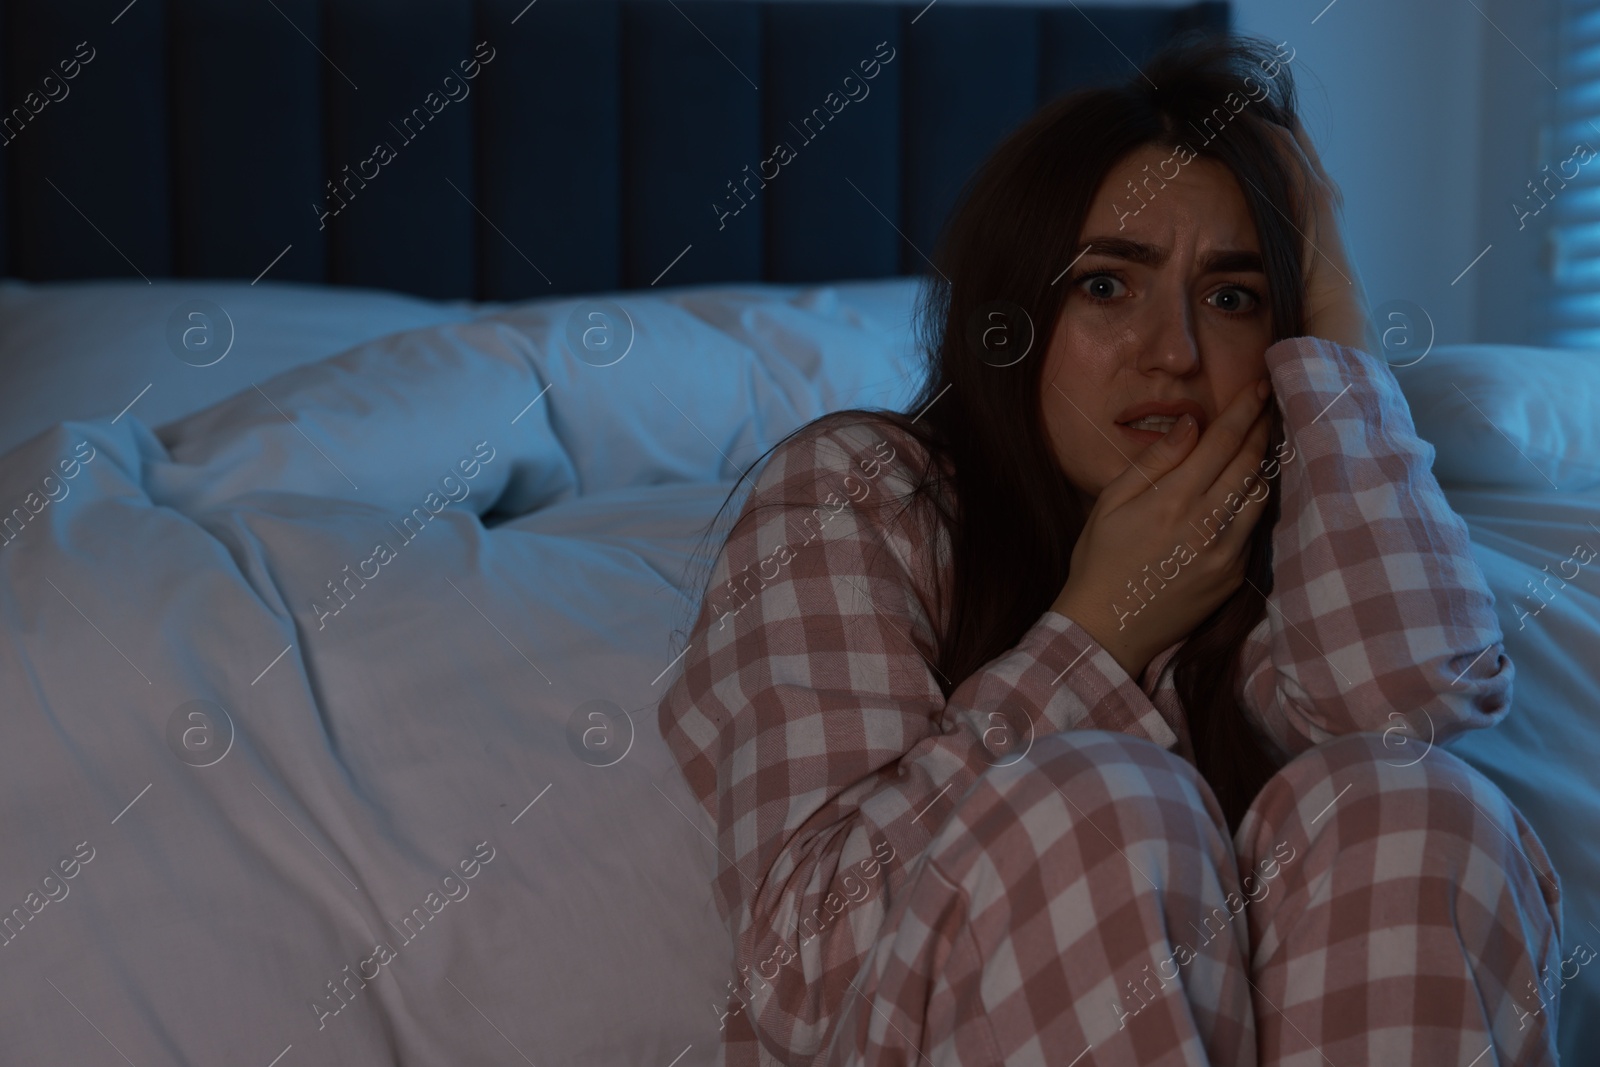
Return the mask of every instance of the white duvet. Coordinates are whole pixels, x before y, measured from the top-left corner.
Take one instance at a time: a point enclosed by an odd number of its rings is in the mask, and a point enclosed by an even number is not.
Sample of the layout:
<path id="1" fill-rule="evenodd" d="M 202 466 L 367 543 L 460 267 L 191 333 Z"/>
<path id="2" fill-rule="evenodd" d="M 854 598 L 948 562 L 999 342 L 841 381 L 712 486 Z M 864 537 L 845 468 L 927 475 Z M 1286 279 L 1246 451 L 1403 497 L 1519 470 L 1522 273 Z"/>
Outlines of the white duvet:
<path id="1" fill-rule="evenodd" d="M 740 470 L 785 433 L 830 409 L 904 404 L 913 384 L 907 317 L 910 281 L 817 288 L 749 287 L 622 297 L 632 346 L 579 360 L 567 339 L 592 324 L 587 301 L 552 301 L 460 314 L 274 375 L 244 373 L 244 391 L 153 431 L 135 409 L 59 422 L 0 458 L 0 514 L 25 515 L 0 532 L 0 796 L 0 1064 L 657 1064 L 714 1063 L 728 941 L 709 894 L 717 863 L 709 825 L 682 784 L 654 722 L 704 578 L 701 535 Z M 1518 671 L 1512 718 L 1453 747 L 1493 775 L 1528 812 L 1566 877 L 1568 941 L 1600 946 L 1592 897 L 1596 680 L 1600 601 L 1576 583 L 1520 632 L 1508 603 L 1522 581 L 1599 511 L 1591 497 L 1479 491 L 1455 494 L 1499 598 Z M 1575 1024 L 1600 1005 L 1592 966 L 1563 991 L 1568 1049 L 1593 1047 Z"/>
<path id="2" fill-rule="evenodd" d="M 654 725 L 700 537 L 741 467 L 789 430 L 835 406 L 899 402 L 902 323 L 871 320 L 832 291 L 791 291 L 793 301 L 728 293 L 628 301 L 637 338 L 625 359 L 606 367 L 574 359 L 558 340 L 576 300 L 406 333 L 273 378 L 154 433 L 135 415 L 62 423 L 0 458 L 0 506 L 26 513 L 0 551 L 0 677 L 4 683 L 2 908 L 16 907 L 0 942 L 0 1063 L 43 1063 L 298 1064 L 709 1063 L 716 1051 L 725 936 L 710 899 L 714 847 Z M 882 286 L 858 287 L 863 306 Z"/>

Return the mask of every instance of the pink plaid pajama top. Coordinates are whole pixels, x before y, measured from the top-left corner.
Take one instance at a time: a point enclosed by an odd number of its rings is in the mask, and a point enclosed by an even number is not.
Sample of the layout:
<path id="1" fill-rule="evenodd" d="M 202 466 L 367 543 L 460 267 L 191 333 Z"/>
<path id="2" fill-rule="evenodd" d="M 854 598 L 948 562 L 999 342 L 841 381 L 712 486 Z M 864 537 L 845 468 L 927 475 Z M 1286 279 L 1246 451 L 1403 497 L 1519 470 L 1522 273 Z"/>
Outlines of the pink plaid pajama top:
<path id="1" fill-rule="evenodd" d="M 1015 644 L 944 696 L 935 673 L 936 631 L 949 621 L 929 579 L 949 564 L 949 536 L 922 501 L 896 516 L 923 458 L 918 443 L 882 420 L 831 421 L 797 435 L 771 455 L 714 565 L 680 672 L 660 705 L 660 730 L 716 828 L 720 867 L 713 894 L 732 935 L 732 974 L 720 1019 L 724 1063 L 737 1067 L 774 1063 L 1051 1061 L 1136 1062 L 1095 1057 L 1119 1034 L 1154 1051 L 1137 1062 L 1187 1063 L 1268 1061 L 1268 1020 L 1300 982 L 1312 897 L 1297 898 L 1289 917 L 1252 904 L 1249 931 L 1212 942 L 1220 970 L 1188 966 L 1192 1004 L 1167 1020 L 1128 993 L 1138 976 L 1151 991 L 1148 945 L 1178 971 L 1156 898 L 1113 922 L 1101 894 L 1134 896 L 1181 869 L 1156 830 L 1148 852 L 1107 768 L 1124 765 L 1166 777 L 1227 884 L 1196 894 L 1209 908 L 1244 870 L 1333 847 L 1284 827 L 1333 834 L 1339 818 L 1358 819 L 1366 786 L 1335 798 L 1336 769 L 1376 762 L 1335 740 L 1361 731 L 1397 764 L 1415 759 L 1489 820 L 1450 832 L 1488 852 L 1516 836 L 1534 864 L 1483 890 L 1483 945 L 1519 976 L 1552 950 L 1556 884 L 1535 836 L 1486 781 L 1434 746 L 1465 729 L 1491 726 L 1507 714 L 1514 671 L 1466 532 L 1430 473 L 1434 448 L 1416 437 L 1403 394 L 1381 359 L 1306 336 L 1274 343 L 1265 355 L 1288 438 L 1276 455 L 1281 513 L 1273 534 L 1274 584 L 1265 615 L 1243 648 L 1243 702 L 1255 724 L 1301 777 L 1269 783 L 1234 841 L 1195 773 L 1183 711 L 1169 678 L 1141 687 L 1075 621 L 1047 610 Z M 1101 768 L 1095 793 L 1042 789 L 1095 826 L 1082 841 L 1112 843 L 1101 882 L 1088 881 L 1088 844 L 1040 869 L 1039 854 L 1058 847 L 1032 828 L 1003 860 L 993 855 L 991 811 L 1011 804 L 1043 766 Z M 1470 1053 L 1540 1019 L 1532 1000 L 1479 1020 L 1467 994 L 1447 1027 Z M 977 919 L 1013 910 L 1026 894 L 1042 895 L 1055 924 L 1024 938 L 1017 919 L 987 942 Z M 1251 974 L 1253 942 L 1278 971 L 1232 993 L 1206 974 Z M 1045 1010 L 1039 989 L 1058 958 L 1072 961 Z M 1303 1062 L 1325 1063 L 1338 1027 L 1331 1019 Z M 1388 834 L 1431 793 L 1383 810 Z M 1283 1014 L 1281 1051 L 1309 1031 Z M 953 1021 L 962 1004 L 987 1020 L 978 1031 Z M 1374 832 L 1339 829 L 1344 856 Z M 1159 679 L 1177 644 L 1152 661 L 1142 677 Z M 1118 922 L 1131 930 L 1125 955 L 1105 929 Z M 1386 1008 L 1376 1001 L 1359 1011 L 1371 1031 Z M 1103 952 L 1066 930 L 1081 921 Z M 1337 965 L 1318 977 L 1331 997 Z M 1272 828 L 1256 817 L 1275 803 Z"/>

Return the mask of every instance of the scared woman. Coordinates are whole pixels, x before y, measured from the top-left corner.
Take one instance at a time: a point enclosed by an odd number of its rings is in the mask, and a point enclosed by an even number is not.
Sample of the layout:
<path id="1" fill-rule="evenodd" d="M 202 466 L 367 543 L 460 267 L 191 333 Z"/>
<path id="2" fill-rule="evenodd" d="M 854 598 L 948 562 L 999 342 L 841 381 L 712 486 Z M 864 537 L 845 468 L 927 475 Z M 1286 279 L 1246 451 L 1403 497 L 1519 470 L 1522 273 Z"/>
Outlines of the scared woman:
<path id="1" fill-rule="evenodd" d="M 1280 55 L 1256 40 L 1200 38 L 1169 47 L 1123 87 L 1080 91 L 1052 102 L 1006 139 L 968 183 L 937 249 L 919 313 L 929 373 L 909 411 L 831 412 L 778 443 L 715 560 L 681 672 L 660 706 L 660 729 L 718 831 L 717 903 L 733 935 L 733 976 L 721 1018 L 726 1065 L 788 1064 L 1535 1065 L 1555 1062 L 1555 1008 L 1530 1018 L 1513 999 L 1559 955 L 1560 883 L 1536 835 L 1506 796 L 1440 743 L 1509 714 L 1513 669 L 1462 522 L 1447 505 L 1393 375 L 1373 350 L 1363 292 L 1341 232 L 1342 199 L 1297 120 L 1293 81 Z"/>

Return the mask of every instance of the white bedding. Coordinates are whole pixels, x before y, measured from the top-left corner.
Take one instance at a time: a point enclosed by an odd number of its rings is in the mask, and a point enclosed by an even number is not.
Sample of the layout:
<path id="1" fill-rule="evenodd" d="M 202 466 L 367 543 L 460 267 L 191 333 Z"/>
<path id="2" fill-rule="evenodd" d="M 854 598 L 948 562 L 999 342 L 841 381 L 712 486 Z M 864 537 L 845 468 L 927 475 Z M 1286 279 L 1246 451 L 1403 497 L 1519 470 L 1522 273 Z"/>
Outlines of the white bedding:
<path id="1" fill-rule="evenodd" d="M 149 385 L 130 413 L 154 427 L 279 373 L 384 334 L 471 318 L 479 312 L 475 305 L 427 301 L 390 292 L 262 282 L 256 285 L 195 281 L 142 284 L 116 281 L 37 285 L 7 278 L 0 287 L 0 454 L 62 420 L 116 415 Z M 168 320 L 196 301 L 207 301 L 223 310 L 208 334 L 199 330 L 188 335 L 190 363 L 178 357 L 167 337 Z M 201 367 L 200 349 L 207 344 L 226 346 L 231 339 L 231 350 L 215 364 Z M 180 315 L 187 329 L 201 323 Z"/>
<path id="2" fill-rule="evenodd" d="M 618 295 L 637 331 L 633 348 L 610 367 L 574 358 L 563 342 L 578 299 L 478 308 L 294 287 L 207 286 L 238 323 L 240 347 L 212 367 L 192 368 L 148 336 L 196 289 L 190 284 L 0 287 L 3 446 L 26 442 L 0 458 L 0 510 L 23 505 L 31 517 L 0 551 L 0 677 L 7 700 L 0 760 L 5 812 L 0 909 L 24 909 L 0 947 L 0 1064 L 58 1062 L 325 1064 L 713 1063 L 727 942 L 708 890 L 717 862 L 709 831 L 661 741 L 654 721 L 703 572 L 690 556 L 737 473 L 777 438 L 829 409 L 904 404 L 914 383 L 907 319 L 910 281 L 812 288 L 750 286 Z M 1600 495 L 1453 489 L 1496 593 L 1516 668 L 1516 709 L 1504 725 L 1451 744 L 1502 784 L 1534 822 L 1566 879 L 1567 943 L 1598 947 L 1595 756 L 1600 600 L 1574 582 L 1523 631 L 1507 605 L 1528 578 L 1600 516 Z M 1566 1049 L 1593 1048 L 1600 967 L 1587 967 L 1562 995 Z M 147 381 L 158 386 L 112 421 Z"/>
<path id="3" fill-rule="evenodd" d="M 136 1063 L 268 1062 L 292 1045 L 282 1063 L 504 1063 L 516 1051 L 538 1063 L 708 1063 L 716 1049 L 724 935 L 708 894 L 715 853 L 654 725 L 690 555 L 740 463 L 823 410 L 854 403 L 898 403 L 900 323 L 868 321 L 830 291 L 793 294 L 793 301 L 726 292 L 629 301 L 638 339 L 623 362 L 596 368 L 542 342 L 563 328 L 576 301 L 447 324 L 359 347 L 332 361 L 259 378 L 231 400 L 152 433 L 136 409 L 112 423 L 123 389 L 78 401 L 103 418 L 62 423 L 0 459 L 0 501 L 47 500 L 0 552 L 1 670 L 9 697 L 0 775 L 8 783 L 5 906 L 57 892 L 7 943 L 0 1016 L 5 1063 L 95 1062 L 116 1048 Z M 45 889 L 40 880 L 81 841 L 91 858 Z M 368 574 L 343 605 L 325 589 L 349 569 Z M 325 985 L 356 972 L 346 1008 Z M 194 700 L 226 709 L 189 721 Z M 614 718 L 589 719 L 595 701 L 610 701 Z M 218 294 L 232 308 L 258 293 Z M 395 529 L 415 506 L 417 531 Z M 885 287 L 859 286 L 864 307 Z"/>

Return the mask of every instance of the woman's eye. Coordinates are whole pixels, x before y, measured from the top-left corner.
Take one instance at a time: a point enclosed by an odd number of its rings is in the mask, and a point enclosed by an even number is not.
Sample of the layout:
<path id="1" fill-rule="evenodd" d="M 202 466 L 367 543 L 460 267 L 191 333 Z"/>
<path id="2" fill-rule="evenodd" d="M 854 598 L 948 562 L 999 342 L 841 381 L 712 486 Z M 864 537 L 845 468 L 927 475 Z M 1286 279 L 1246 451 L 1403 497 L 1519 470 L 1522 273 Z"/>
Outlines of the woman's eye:
<path id="1" fill-rule="evenodd" d="M 1093 300 L 1102 302 L 1111 300 L 1119 295 L 1118 288 L 1124 284 L 1113 275 L 1105 274 L 1091 274 L 1081 279 L 1079 286 L 1082 291 Z"/>
<path id="2" fill-rule="evenodd" d="M 1242 286 L 1229 286 L 1219 290 L 1208 298 L 1208 302 L 1214 301 L 1213 306 L 1229 314 L 1247 314 L 1255 310 L 1261 303 L 1260 295 L 1253 290 Z"/>

